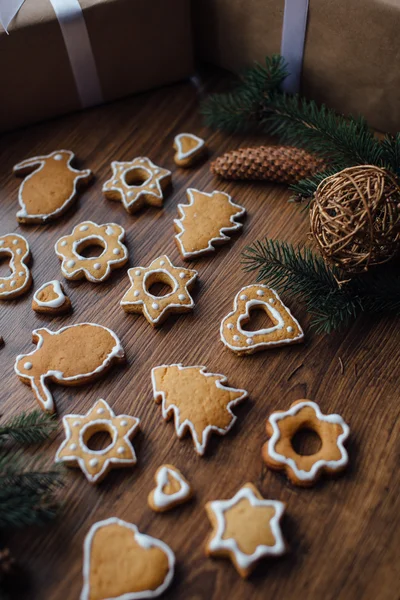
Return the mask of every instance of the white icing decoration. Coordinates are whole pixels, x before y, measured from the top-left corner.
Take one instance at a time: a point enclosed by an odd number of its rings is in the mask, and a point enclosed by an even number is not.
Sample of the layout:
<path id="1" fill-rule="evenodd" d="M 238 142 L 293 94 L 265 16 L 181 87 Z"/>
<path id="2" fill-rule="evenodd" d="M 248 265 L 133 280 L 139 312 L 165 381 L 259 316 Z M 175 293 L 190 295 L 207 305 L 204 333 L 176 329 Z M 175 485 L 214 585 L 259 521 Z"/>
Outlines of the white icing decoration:
<path id="1" fill-rule="evenodd" d="M 165 260 L 161 260 L 160 262 L 160 266 L 164 266 L 165 264 Z"/>
<path id="2" fill-rule="evenodd" d="M 33 366 L 34 365 L 30 362 L 26 362 L 25 364 L 24 362 L 24 368 L 27 370 L 31 370 Z"/>
<path id="3" fill-rule="evenodd" d="M 18 240 L 16 239 L 14 239 L 12 243 L 14 244 L 12 245 L 17 245 L 18 244 Z"/>
<path id="4" fill-rule="evenodd" d="M 181 279 L 185 278 L 185 273 L 183 272 L 182 271 L 179 275 L 179 276 Z"/>
<path id="5" fill-rule="evenodd" d="M 60 245 L 63 247 L 67 246 L 67 241 L 63 240 L 65 241 L 62 241 Z"/>
<path id="6" fill-rule="evenodd" d="M 140 293 L 137 289 L 134 293 L 134 296 L 137 297 L 141 294 Z"/>
<path id="7" fill-rule="evenodd" d="M 180 301 L 184 301 L 186 297 L 184 294 L 180 294 L 179 293 L 178 298 Z"/>
<path id="8" fill-rule="evenodd" d="M 151 374 L 154 400 L 161 399 L 162 416 L 165 420 L 169 420 L 171 414 L 174 415 L 174 420 L 175 430 L 178 438 L 182 438 L 189 427 L 197 453 L 203 455 L 205 451 L 208 440 L 212 432 L 215 431 L 224 436 L 233 426 L 237 418 L 230 408 L 247 398 L 248 394 L 245 390 L 231 387 L 224 385 L 227 380 L 226 376 L 219 374 L 206 372 L 206 366 L 191 366 L 185 367 L 181 364 L 172 364 L 170 365 L 161 365 L 153 368 Z M 206 377 L 216 377 L 221 378 L 215 381 L 215 386 L 219 389 L 235 392 L 241 392 L 241 395 L 227 404 L 226 409 L 232 417 L 231 421 L 225 428 L 221 428 L 214 425 L 209 425 L 202 431 L 202 439 L 199 441 L 193 422 L 187 419 L 179 423 L 180 419 L 180 413 L 179 409 L 176 405 L 170 404 L 167 408 L 164 401 L 166 401 L 165 392 L 161 389 L 157 389 L 155 375 L 155 371 L 159 368 L 169 368 L 175 366 L 182 370 L 195 368 L 200 370 L 201 374 Z"/>
<path id="9" fill-rule="evenodd" d="M 19 188 L 18 201 L 21 208 L 17 213 L 17 217 L 21 217 L 25 219 L 36 221 L 40 220 L 43 224 L 49 219 L 61 214 L 74 200 L 76 196 L 78 188 L 78 184 L 81 179 L 87 179 L 91 174 L 91 170 L 77 170 L 70 165 L 75 156 L 73 152 L 63 149 L 44 156 L 36 156 L 21 162 L 14 166 L 14 174 L 27 167 L 38 167 L 25 177 Z M 43 169 L 46 163 L 46 160 L 52 158 L 56 160 L 60 160 L 64 157 L 59 153 L 63 153 L 68 159 L 65 166 L 70 172 L 75 174 L 72 191 L 69 197 L 65 199 L 62 205 L 50 213 L 38 214 L 29 214 L 23 199 L 23 192 L 27 181 L 28 181 Z"/>
<path id="10" fill-rule="evenodd" d="M 235 327 L 234 326 L 232 323 L 229 323 L 227 326 L 228 329 L 231 330 Z"/>
<path id="11" fill-rule="evenodd" d="M 280 526 L 280 520 L 284 512 L 285 506 L 282 502 L 278 501 L 261 499 L 257 498 L 253 492 L 249 487 L 242 487 L 230 500 L 219 500 L 210 502 L 209 504 L 215 516 L 217 525 L 215 533 L 208 544 L 210 550 L 216 552 L 220 550 L 227 550 L 235 554 L 235 560 L 241 569 L 249 569 L 253 563 L 264 556 L 277 556 L 282 555 L 285 551 L 285 545 Z M 269 521 L 271 530 L 273 534 L 275 542 L 273 546 L 258 545 L 252 554 L 247 554 L 241 551 L 236 540 L 233 538 L 224 539 L 224 535 L 226 527 L 224 513 L 235 506 L 240 500 L 246 499 L 253 507 L 271 507 L 275 509 L 275 514 Z"/>
<path id="12" fill-rule="evenodd" d="M 157 186 L 153 183 L 149 185 L 150 190 L 151 189 L 153 189 Z"/>
<path id="13" fill-rule="evenodd" d="M 159 305 L 156 303 L 152 303 L 152 307 L 154 310 L 158 310 L 159 309 Z"/>
<path id="14" fill-rule="evenodd" d="M 274 304 L 275 302 L 276 301 L 272 298 L 270 298 L 269 301 L 270 304 Z"/>
<path id="15" fill-rule="evenodd" d="M 98 408 L 96 412 L 98 413 L 96 414 L 103 414 L 105 411 L 105 409 L 101 407 L 99 408 Z"/>
<path id="16" fill-rule="evenodd" d="M 244 301 L 248 299 L 248 297 L 244 294 L 243 294 L 240 296 L 240 300 Z"/>
<path id="17" fill-rule="evenodd" d="M 20 249 L 19 247 L 16 251 L 16 254 L 21 255 L 22 253 L 21 247 Z"/>
<path id="18" fill-rule="evenodd" d="M 69 445 L 69 447 L 71 451 L 75 451 L 77 448 L 77 444 L 73 443 Z"/>
<path id="19" fill-rule="evenodd" d="M 141 272 L 140 270 L 136 270 L 135 273 L 136 276 L 140 276 Z"/>
<path id="20" fill-rule="evenodd" d="M 125 453 L 125 448 L 122 446 L 121 446 L 117 448 L 117 453 L 121 455 Z"/>
<path id="21" fill-rule="evenodd" d="M 317 404 L 311 401 L 304 401 L 295 405 L 288 410 L 284 412 L 273 414 L 269 417 L 269 423 L 271 424 L 273 433 L 268 442 L 268 454 L 277 462 L 288 465 L 293 471 L 298 479 L 305 481 L 313 480 L 318 472 L 325 467 L 331 470 L 342 469 L 348 462 L 348 454 L 344 446 L 344 441 L 348 438 L 350 431 L 349 427 L 340 415 L 336 414 L 324 415 Z M 337 446 L 340 452 L 341 457 L 337 460 L 319 460 L 313 464 L 309 471 L 305 471 L 298 468 L 294 460 L 278 453 L 275 448 L 277 442 L 280 438 L 280 431 L 277 422 L 284 419 L 289 416 L 294 416 L 305 407 L 309 407 L 313 409 L 318 420 L 326 422 L 341 425 L 343 432 L 337 437 Z"/>
<path id="22" fill-rule="evenodd" d="M 89 460 L 89 466 L 94 467 L 96 467 L 97 466 L 99 462 L 98 459 L 94 458 L 93 458 Z"/>
<path id="23" fill-rule="evenodd" d="M 121 420 L 120 424 L 122 427 L 126 427 L 128 424 L 129 423 L 125 420 Z"/>
<path id="24" fill-rule="evenodd" d="M 178 210 L 179 218 L 173 220 L 179 231 L 175 238 L 179 246 L 181 253 L 184 258 L 188 258 L 200 255 L 211 251 L 215 251 L 214 243 L 229 241 L 229 236 L 225 234 L 239 230 L 243 227 L 243 223 L 235 221 L 245 215 L 246 211 L 243 207 L 234 203 L 230 195 L 224 192 L 215 191 L 209 194 L 189 187 L 186 192 L 189 199 L 189 204 L 178 204 Z M 195 192 L 199 193 L 212 199 L 214 194 L 222 195 L 226 197 L 230 205 L 237 209 L 238 212 L 230 216 L 230 226 L 223 226 L 220 230 L 218 236 L 210 239 L 207 246 L 198 250 L 190 251 L 186 251 L 182 243 L 181 238 L 185 230 L 185 208 L 194 204 L 194 194 Z"/>
<path id="25" fill-rule="evenodd" d="M 252 338 L 248 338 L 247 337 L 246 342 L 248 345 L 252 344 L 253 341 Z"/>
<path id="26" fill-rule="evenodd" d="M 37 305 L 42 307 L 57 308 L 61 307 L 65 302 L 67 298 L 66 297 L 62 290 L 60 282 L 58 280 L 54 280 L 44 284 L 35 292 L 34 296 L 34 300 L 37 304 Z M 48 286 L 52 286 L 53 290 L 57 297 L 51 300 L 43 301 L 39 300 L 39 293 Z"/>
<path id="27" fill-rule="evenodd" d="M 158 471 L 156 475 L 156 487 L 153 491 L 152 498 L 156 507 L 161 508 L 165 508 L 182 501 L 189 497 L 191 492 L 191 489 L 189 485 L 175 469 L 172 469 L 166 466 L 162 466 Z M 164 494 L 163 489 L 168 483 L 170 478 L 174 479 L 179 483 L 180 487 L 177 491 L 172 494 Z"/>
<path id="28" fill-rule="evenodd" d="M 107 226 L 105 231 L 106 231 L 107 236 L 108 235 L 112 235 L 114 234 L 114 230 L 111 226 Z"/>
<path id="29" fill-rule="evenodd" d="M 101 268 L 101 264 L 99 263 L 94 263 L 93 268 L 96 270 L 100 270 Z"/>
<path id="30" fill-rule="evenodd" d="M 83 384 L 85 379 L 102 372 L 116 358 L 121 359 L 126 355 L 119 339 L 115 333 L 107 327 L 102 325 L 84 322 L 63 327 L 56 331 L 52 331 L 47 328 L 34 329 L 33 334 L 38 340 L 34 350 L 30 353 L 17 355 L 14 367 L 16 373 L 21 379 L 29 381 L 31 386 L 34 391 L 36 398 L 45 411 L 54 412 L 54 403 L 52 395 L 46 384 L 46 380 L 49 376 L 56 382 L 60 383 L 81 380 Z M 34 377 L 20 371 L 18 367 L 19 363 L 23 364 L 24 359 L 34 355 L 42 347 L 44 339 L 44 334 L 49 335 L 58 335 L 62 332 L 73 327 L 80 327 L 83 325 L 87 325 L 104 329 L 109 333 L 114 340 L 114 345 L 109 353 L 104 359 L 101 365 L 89 373 L 82 373 L 65 378 L 62 372 L 52 370 L 42 374 L 39 381 L 40 389 Z"/>
<path id="31" fill-rule="evenodd" d="M 288 326 L 287 329 L 287 330 L 289 333 L 293 332 L 293 327 L 292 326 Z"/>
<path id="32" fill-rule="evenodd" d="M 84 226 L 79 227 L 79 230 L 83 232 L 88 230 L 90 228 L 86 225 L 82 225 Z"/>
<path id="33" fill-rule="evenodd" d="M 19 276 L 24 276 L 25 275 L 25 271 L 20 271 L 19 274 Z"/>
<path id="34" fill-rule="evenodd" d="M 73 267 L 75 266 L 75 262 L 72 260 L 70 260 L 66 262 L 66 266 L 69 267 Z"/>
<path id="35" fill-rule="evenodd" d="M 17 284 L 18 283 L 14 280 L 13 279 L 10 283 L 11 288 L 12 287 L 15 287 Z"/>
<path id="36" fill-rule="evenodd" d="M 264 296 L 264 291 L 262 290 L 258 290 L 257 293 L 258 296 Z"/>
<path id="37" fill-rule="evenodd" d="M 176 157 L 179 161 L 180 160 L 187 158 L 195 154 L 204 147 L 205 141 L 197 136 L 193 134 L 187 133 L 182 133 L 175 136 L 174 140 L 174 144 L 176 147 L 177 152 Z M 183 148 L 182 139 L 184 137 L 188 137 L 196 141 L 197 145 L 194 146 L 185 152 L 184 153 Z"/>
<path id="38" fill-rule="evenodd" d="M 135 541 L 141 546 L 146 549 L 154 547 L 161 549 L 166 554 L 168 561 L 168 571 L 164 580 L 159 587 L 154 590 L 147 590 L 126 594 L 119 596 L 119 600 L 133 600 L 141 598 L 145 598 L 149 599 L 157 597 L 163 593 L 170 585 L 174 576 L 175 556 L 173 552 L 168 545 L 156 538 L 140 533 L 137 527 L 133 524 L 126 522 L 114 517 L 95 523 L 90 529 L 84 542 L 83 577 L 84 583 L 83 588 L 81 593 L 80 600 L 90 600 L 91 593 L 90 586 L 91 556 L 92 545 L 95 534 L 100 529 L 109 525 L 118 525 L 126 529 L 131 530 Z"/>
<path id="39" fill-rule="evenodd" d="M 79 427 L 80 425 L 80 421 L 75 421 L 73 424 L 74 427 Z"/>
<path id="40" fill-rule="evenodd" d="M 121 252 L 119 248 L 115 248 L 113 251 L 114 256 L 115 255 L 119 255 Z"/>
<path id="41" fill-rule="evenodd" d="M 0 284 L 0 289 L 3 289 L 5 286 L 5 284 L 3 283 Z"/>
<path id="42" fill-rule="evenodd" d="M 236 335 L 234 335 L 233 338 L 234 341 L 238 341 L 240 340 L 240 336 Z"/>

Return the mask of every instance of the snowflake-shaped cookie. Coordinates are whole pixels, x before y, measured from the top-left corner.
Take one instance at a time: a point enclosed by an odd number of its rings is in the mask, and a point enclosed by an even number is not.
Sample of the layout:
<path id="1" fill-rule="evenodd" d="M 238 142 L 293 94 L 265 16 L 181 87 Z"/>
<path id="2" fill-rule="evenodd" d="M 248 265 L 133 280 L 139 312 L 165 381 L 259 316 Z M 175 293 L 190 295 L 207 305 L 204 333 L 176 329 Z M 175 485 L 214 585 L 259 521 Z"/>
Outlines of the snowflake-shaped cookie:
<path id="1" fill-rule="evenodd" d="M 120 305 L 127 312 L 143 313 L 150 324 L 154 326 L 160 325 L 170 313 L 184 313 L 193 309 L 194 303 L 189 291 L 193 286 L 198 275 L 197 271 L 174 266 L 168 256 L 164 255 L 157 258 L 147 267 L 137 267 L 127 270 L 132 285 L 122 298 Z M 157 296 L 151 294 L 149 290 L 154 283 L 163 283 L 171 286 L 171 291 L 165 295 Z"/>
<path id="2" fill-rule="evenodd" d="M 152 206 L 161 207 L 163 203 L 163 191 L 167 188 L 171 181 L 171 172 L 156 165 L 148 157 L 137 157 L 133 161 L 125 162 L 113 161 L 111 164 L 113 173 L 111 178 L 105 182 L 102 189 L 105 196 L 110 200 L 121 201 L 126 210 L 130 213 L 133 213 L 140 209 L 144 204 L 148 204 Z"/>
<path id="3" fill-rule="evenodd" d="M 85 415 L 75 414 L 70 414 L 63 417 L 63 425 L 65 430 L 66 438 L 60 447 L 56 455 L 56 462 L 62 462 L 70 466 L 79 466 L 90 483 L 97 483 L 104 478 L 112 467 L 122 467 L 135 465 L 137 461 L 135 451 L 129 439 L 139 430 L 139 419 L 128 415 L 123 414 L 116 416 L 106 401 L 99 399 Z M 92 450 L 86 445 L 91 437 L 99 431 L 108 432 L 112 441 L 107 447 L 101 450 Z"/>

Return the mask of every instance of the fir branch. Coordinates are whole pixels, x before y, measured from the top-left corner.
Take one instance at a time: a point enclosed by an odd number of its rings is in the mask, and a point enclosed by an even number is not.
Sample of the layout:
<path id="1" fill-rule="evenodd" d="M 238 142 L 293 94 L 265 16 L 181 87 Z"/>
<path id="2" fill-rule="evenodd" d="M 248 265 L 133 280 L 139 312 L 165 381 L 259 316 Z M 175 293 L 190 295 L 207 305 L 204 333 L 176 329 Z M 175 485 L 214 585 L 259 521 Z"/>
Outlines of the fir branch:
<path id="1" fill-rule="evenodd" d="M 205 116 L 205 121 L 208 126 L 233 132 L 249 129 L 260 120 L 264 100 L 271 92 L 279 87 L 287 74 L 284 59 L 278 55 L 273 55 L 265 59 L 265 67 L 257 63 L 242 76 L 242 81 L 233 92 L 210 95 L 202 105 L 201 112 Z"/>
<path id="2" fill-rule="evenodd" d="M 384 139 L 381 145 L 382 147 L 382 154 L 383 164 L 389 167 L 396 175 L 400 177 L 400 133 L 397 133 L 395 136 L 387 134 Z"/>
<path id="3" fill-rule="evenodd" d="M 59 505 L 55 497 L 55 493 L 63 484 L 63 469 L 56 467 L 46 471 L 40 460 L 22 462 L 23 456 L 21 452 L 12 452 L 0 455 L 0 528 L 17 527 L 35 524 L 43 524 L 56 515 Z"/>
<path id="4" fill-rule="evenodd" d="M 293 193 L 289 201 L 294 202 L 300 202 L 307 201 L 305 208 L 309 207 L 312 199 L 320 183 L 326 178 L 337 173 L 337 168 L 330 167 L 309 177 L 290 185 L 289 188 Z"/>
<path id="5" fill-rule="evenodd" d="M 39 443 L 47 439 L 52 432 L 56 429 L 57 423 L 52 415 L 49 415 L 40 410 L 36 410 L 29 413 L 24 412 L 17 415 L 3 425 L 0 425 L 0 444 L 9 438 L 22 445 L 27 445 Z"/>

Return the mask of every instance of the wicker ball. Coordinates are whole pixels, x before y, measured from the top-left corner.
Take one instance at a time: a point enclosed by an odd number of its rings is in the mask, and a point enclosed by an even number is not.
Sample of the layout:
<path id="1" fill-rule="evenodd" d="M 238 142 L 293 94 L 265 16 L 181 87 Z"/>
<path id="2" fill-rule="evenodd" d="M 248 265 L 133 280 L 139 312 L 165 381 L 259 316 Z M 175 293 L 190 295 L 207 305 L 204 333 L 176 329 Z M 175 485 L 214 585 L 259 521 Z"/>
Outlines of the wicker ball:
<path id="1" fill-rule="evenodd" d="M 323 180 L 318 187 L 310 210 L 311 230 L 325 260 L 349 273 L 365 272 L 372 266 L 386 262 L 396 254 L 400 246 L 400 191 L 399 182 L 393 174 L 376 166 L 364 165 L 345 169 Z"/>

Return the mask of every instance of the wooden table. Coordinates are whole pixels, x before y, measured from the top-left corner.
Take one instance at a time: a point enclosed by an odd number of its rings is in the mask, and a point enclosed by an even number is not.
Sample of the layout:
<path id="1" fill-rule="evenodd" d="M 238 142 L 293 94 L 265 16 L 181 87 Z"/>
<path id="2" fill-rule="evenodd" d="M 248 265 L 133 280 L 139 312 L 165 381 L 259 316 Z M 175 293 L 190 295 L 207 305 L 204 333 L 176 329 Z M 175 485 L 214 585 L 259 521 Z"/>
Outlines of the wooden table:
<path id="1" fill-rule="evenodd" d="M 200 283 L 195 291 L 195 313 L 172 318 L 155 331 L 142 316 L 123 313 L 118 302 L 129 285 L 125 267 L 103 284 L 63 281 L 75 309 L 71 316 L 46 319 L 31 310 L 32 291 L 15 301 L 1 303 L 0 329 L 6 344 L 0 351 L 2 380 L 1 418 L 36 407 L 32 392 L 18 380 L 13 369 L 16 354 L 33 350 L 31 330 L 45 325 L 54 330 L 66 325 L 88 320 L 109 326 L 121 337 L 129 362 L 95 384 L 76 388 L 52 387 L 59 415 L 86 412 L 98 397 L 105 398 L 117 412 L 126 412 L 140 418 L 142 431 L 134 442 L 139 461 L 133 470 L 115 470 L 98 486 L 90 486 L 79 469 L 69 469 L 62 496 L 66 506 L 59 520 L 43 528 L 14 533 L 7 542 L 28 575 L 29 585 L 18 597 L 39 600 L 77 600 L 81 589 L 82 543 L 91 524 L 114 515 L 138 525 L 141 531 L 163 539 L 175 551 L 178 565 L 174 583 L 164 597 L 178 599 L 322 599 L 393 600 L 399 597 L 399 467 L 397 450 L 399 415 L 399 319 L 382 318 L 374 323 L 362 318 L 345 332 L 326 336 L 313 334 L 303 305 L 287 302 L 306 330 L 306 343 L 237 358 L 219 341 L 219 323 L 231 308 L 235 292 L 255 279 L 240 268 L 240 255 L 246 245 L 264 236 L 296 242 L 305 241 L 308 230 L 307 214 L 288 202 L 287 188 L 263 183 L 218 182 L 209 172 L 208 162 L 188 171 L 174 168 L 172 142 L 175 134 L 186 130 L 206 138 L 213 157 L 227 150 L 262 142 L 254 136 L 231 136 L 210 132 L 202 125 L 195 88 L 187 82 L 3 136 L 0 143 L 0 233 L 19 232 L 28 238 L 33 255 L 34 287 L 62 275 L 53 247 L 56 240 L 88 217 L 99 223 L 115 221 L 125 227 L 130 255 L 129 266 L 146 264 L 164 252 L 177 264 L 183 264 L 174 240 L 173 222 L 178 202 L 185 202 L 185 188 L 194 187 L 209 192 L 217 189 L 228 192 L 248 210 L 243 232 L 211 256 L 186 265 L 199 270 Z M 265 421 L 271 410 L 284 409 L 300 397 L 318 401 L 324 413 L 339 412 L 351 426 L 350 469 L 337 480 L 325 480 L 310 490 L 293 487 L 282 475 L 267 470 L 259 455 L 265 439 Z M 152 366 L 175 362 L 206 365 L 210 371 L 227 374 L 230 385 L 247 389 L 251 398 L 235 410 L 239 420 L 225 438 L 214 437 L 204 458 L 196 456 L 190 437 L 179 441 L 171 423 L 165 423 L 153 399 L 150 375 Z M 231 497 L 247 480 L 255 483 L 266 498 L 279 499 L 288 504 L 284 530 L 291 551 L 283 559 L 262 562 L 249 581 L 242 581 L 229 561 L 205 559 L 204 542 L 211 528 L 203 507 L 207 500 Z M 19 226 L 16 221 L 18 180 L 12 176 L 12 165 L 27 157 L 44 154 L 61 147 L 74 150 L 82 167 L 93 169 L 97 179 L 68 214 L 49 226 Z M 101 193 L 102 183 L 109 178 L 111 160 L 130 160 L 139 155 L 149 156 L 154 162 L 173 170 L 173 189 L 161 210 L 148 208 L 131 217 L 120 204 L 106 200 Z M 154 514 L 146 504 L 156 468 L 167 461 L 182 469 L 195 488 L 195 500 L 165 515 Z M 64 436 L 60 423 L 56 437 L 42 448 L 49 466 Z M 206 79 L 206 90 L 220 84 L 220 74 Z"/>

